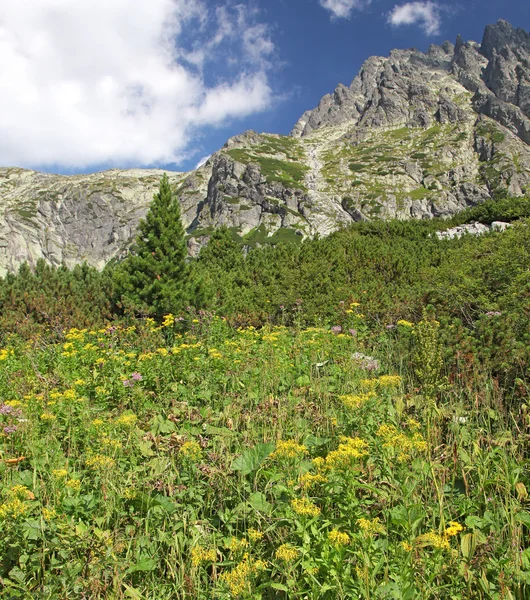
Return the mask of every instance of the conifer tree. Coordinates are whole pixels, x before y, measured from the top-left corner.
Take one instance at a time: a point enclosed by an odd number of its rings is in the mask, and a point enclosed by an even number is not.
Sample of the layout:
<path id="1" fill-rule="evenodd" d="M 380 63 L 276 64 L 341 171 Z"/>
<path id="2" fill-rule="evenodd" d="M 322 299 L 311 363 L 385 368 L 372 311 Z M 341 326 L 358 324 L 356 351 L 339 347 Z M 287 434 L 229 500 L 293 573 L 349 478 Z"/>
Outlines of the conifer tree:
<path id="1" fill-rule="evenodd" d="M 147 215 L 139 224 L 139 232 L 130 254 L 118 269 L 123 299 L 137 310 L 142 310 L 158 318 L 168 313 L 174 313 L 186 307 L 193 299 L 193 293 L 190 277 L 190 268 L 186 260 L 187 252 L 184 228 L 181 221 L 180 203 L 172 192 L 168 178 L 165 173 L 161 180 L 159 190 L 155 195 Z"/>

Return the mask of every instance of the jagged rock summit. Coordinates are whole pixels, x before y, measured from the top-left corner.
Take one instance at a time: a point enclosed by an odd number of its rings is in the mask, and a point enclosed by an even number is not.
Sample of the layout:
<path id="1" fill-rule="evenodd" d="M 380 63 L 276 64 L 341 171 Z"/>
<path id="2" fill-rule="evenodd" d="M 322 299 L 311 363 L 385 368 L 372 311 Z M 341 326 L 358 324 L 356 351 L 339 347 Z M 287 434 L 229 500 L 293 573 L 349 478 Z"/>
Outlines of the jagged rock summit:
<path id="1" fill-rule="evenodd" d="M 503 21 L 487 26 L 481 44 L 460 39 L 429 48 L 426 54 L 414 49 L 392 51 L 388 57 L 371 57 L 365 62 L 349 87 L 340 84 L 332 94 L 325 95 L 315 109 L 305 112 L 288 136 L 250 132 L 232 138 L 200 168 L 190 173 L 168 173 L 182 204 L 183 221 L 188 231 L 190 252 L 195 254 L 214 228 L 225 224 L 247 244 L 299 239 L 317 234 L 324 235 L 353 221 L 377 218 L 427 218 L 451 215 L 466 207 L 494 197 L 530 194 L 530 34 Z M 58 176 L 14 168 L 0 169 L 0 274 L 15 270 L 24 261 L 34 264 L 38 258 L 69 266 L 84 261 L 99 267 L 126 250 L 141 217 L 145 214 L 162 172 L 154 170 L 113 170 L 92 175 Z"/>

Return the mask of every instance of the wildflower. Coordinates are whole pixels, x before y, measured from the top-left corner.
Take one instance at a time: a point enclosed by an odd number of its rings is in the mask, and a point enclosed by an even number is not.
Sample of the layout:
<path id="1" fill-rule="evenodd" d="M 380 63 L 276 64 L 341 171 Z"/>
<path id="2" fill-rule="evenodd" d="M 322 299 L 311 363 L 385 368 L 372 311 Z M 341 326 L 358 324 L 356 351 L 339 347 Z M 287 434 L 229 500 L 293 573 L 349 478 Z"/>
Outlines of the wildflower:
<path id="1" fill-rule="evenodd" d="M 49 422 L 56 420 L 56 416 L 51 413 L 47 412 L 40 414 L 40 419 L 43 421 L 51 421 Z"/>
<path id="2" fill-rule="evenodd" d="M 44 520 L 48 521 L 53 519 L 53 518 L 57 517 L 57 514 L 55 510 L 44 507 L 42 511 L 42 513 Z"/>
<path id="3" fill-rule="evenodd" d="M 397 387 L 401 384 L 402 378 L 398 375 L 383 375 L 378 378 L 378 383 L 380 387 Z"/>
<path id="4" fill-rule="evenodd" d="M 200 446 L 197 442 L 193 441 L 188 441 L 183 444 L 180 448 L 180 453 L 183 457 L 188 459 L 194 462 L 198 462 L 202 457 L 202 450 Z"/>
<path id="5" fill-rule="evenodd" d="M 81 481 L 77 479 L 70 479 L 66 481 L 65 486 L 73 491 L 79 491 L 81 487 Z"/>
<path id="6" fill-rule="evenodd" d="M 68 471 L 65 469 L 53 469 L 52 472 L 53 476 L 58 479 L 62 479 L 68 476 Z"/>
<path id="7" fill-rule="evenodd" d="M 413 547 L 411 544 L 406 541 L 402 541 L 400 545 L 401 545 L 402 549 L 408 552 L 412 551 Z"/>
<path id="8" fill-rule="evenodd" d="M 407 422 L 408 427 L 412 430 L 420 429 L 421 425 L 418 421 L 412 418 L 409 418 Z"/>
<path id="9" fill-rule="evenodd" d="M 451 521 L 445 531 L 445 535 L 449 537 L 452 537 L 457 535 L 464 529 L 462 525 L 457 522 Z"/>
<path id="10" fill-rule="evenodd" d="M 322 510 L 307 498 L 303 498 L 301 499 L 294 499 L 291 501 L 291 505 L 295 513 L 301 516 L 315 517 L 319 515 Z"/>
<path id="11" fill-rule="evenodd" d="M 92 470 L 107 470 L 111 468 L 115 465 L 115 461 L 110 457 L 103 455 L 99 454 L 95 454 L 86 460 L 85 463 L 88 468 Z"/>
<path id="12" fill-rule="evenodd" d="M 327 477 L 326 477 L 319 473 L 313 474 L 309 472 L 300 475 L 299 480 L 300 485 L 303 490 L 307 491 L 320 484 L 326 483 L 328 481 Z"/>
<path id="13" fill-rule="evenodd" d="M 35 498 L 34 494 L 24 485 L 14 485 L 8 492 L 8 496 L 11 498 L 15 498 L 21 500 L 34 500 Z"/>
<path id="14" fill-rule="evenodd" d="M 360 438 L 348 438 L 341 435 L 339 447 L 336 450 L 329 453 L 325 460 L 326 467 L 333 469 L 347 469 L 358 464 L 358 460 L 368 456 L 368 443 Z"/>
<path id="15" fill-rule="evenodd" d="M 162 356 L 166 356 L 170 353 L 169 352 L 166 348 L 158 348 L 156 352 Z"/>
<path id="16" fill-rule="evenodd" d="M 248 537 L 252 543 L 255 543 L 263 539 L 264 535 L 263 532 L 250 528 L 247 532 Z"/>
<path id="17" fill-rule="evenodd" d="M 342 332 L 342 328 L 340 325 L 336 325 L 331 327 L 331 332 L 335 334 L 338 334 Z"/>
<path id="18" fill-rule="evenodd" d="M 235 597 L 242 595 L 246 592 L 250 592 L 251 577 L 259 570 L 263 569 L 264 561 L 259 561 L 251 562 L 247 554 L 239 564 L 230 571 L 221 574 L 220 579 L 229 587 L 231 594 Z"/>
<path id="19" fill-rule="evenodd" d="M 16 432 L 17 431 L 17 427 L 14 425 L 8 425 L 4 427 L 3 426 L 3 430 L 4 434 L 9 435 L 10 435 Z"/>
<path id="20" fill-rule="evenodd" d="M 378 517 L 371 520 L 365 518 L 361 518 L 357 520 L 357 524 L 361 530 L 365 535 L 370 536 L 378 534 L 384 534 L 385 530 L 384 526 L 380 522 Z"/>
<path id="21" fill-rule="evenodd" d="M 248 548 L 249 542 L 245 538 L 239 539 L 235 537 L 232 537 L 226 547 L 230 552 L 231 554 L 235 554 L 247 548 Z"/>
<path id="22" fill-rule="evenodd" d="M 341 396 L 338 397 L 343 403 L 346 408 L 353 409 L 357 409 L 367 402 L 376 395 L 374 391 L 369 392 L 364 394 L 354 395 L 350 394 Z"/>
<path id="23" fill-rule="evenodd" d="M 19 517 L 24 515 L 29 509 L 29 505 L 18 498 L 13 498 L 13 499 L 1 505 L 0 506 L 0 519 L 10 518 L 15 519 Z"/>
<path id="24" fill-rule="evenodd" d="M 115 424 L 119 426 L 130 427 L 134 426 L 137 421 L 137 416 L 133 413 L 129 413 L 131 414 L 124 414 L 119 417 L 115 420 Z"/>
<path id="25" fill-rule="evenodd" d="M 292 440 L 285 441 L 278 441 L 276 449 L 270 456 L 271 459 L 293 459 L 300 458 L 307 453 L 307 448 L 303 445 L 301 445 Z"/>
<path id="26" fill-rule="evenodd" d="M 95 427 L 99 427 L 103 425 L 104 423 L 103 419 L 97 418 L 91 422 L 91 425 Z"/>
<path id="27" fill-rule="evenodd" d="M 425 547 L 430 546 L 436 549 L 448 549 L 450 546 L 448 539 L 444 536 L 440 536 L 440 535 L 434 532 L 429 532 L 429 533 L 418 536 L 415 541 L 418 546 Z"/>
<path id="28" fill-rule="evenodd" d="M 163 319 L 162 326 L 163 327 L 169 327 L 173 325 L 175 321 L 175 318 L 173 314 L 169 313 L 170 314 L 165 315 Z"/>
<path id="29" fill-rule="evenodd" d="M 74 385 L 78 386 L 82 386 L 85 385 L 85 381 L 83 379 L 79 379 L 74 382 Z"/>
<path id="30" fill-rule="evenodd" d="M 402 319 L 397 321 L 397 325 L 400 326 L 407 328 L 412 328 L 414 327 L 414 323 L 411 322 L 406 320 L 405 320 Z"/>
<path id="31" fill-rule="evenodd" d="M 191 551 L 191 557 L 192 565 L 196 567 L 205 562 L 215 562 L 217 555 L 215 548 L 208 549 L 200 546 L 194 546 Z"/>
<path id="32" fill-rule="evenodd" d="M 275 557 L 279 560 L 286 562 L 292 562 L 298 557 L 299 553 L 298 549 L 297 549 L 291 545 L 286 543 L 278 547 L 275 552 Z"/>
<path id="33" fill-rule="evenodd" d="M 350 538 L 348 534 L 343 532 L 338 531 L 337 529 L 332 529 L 328 534 L 328 539 L 331 544 L 337 547 L 344 546 L 348 545 L 350 542 Z"/>
<path id="34" fill-rule="evenodd" d="M 136 371 L 131 374 L 131 379 L 134 381 L 140 381 L 144 378 L 142 376 L 138 371 L 137 373 Z"/>

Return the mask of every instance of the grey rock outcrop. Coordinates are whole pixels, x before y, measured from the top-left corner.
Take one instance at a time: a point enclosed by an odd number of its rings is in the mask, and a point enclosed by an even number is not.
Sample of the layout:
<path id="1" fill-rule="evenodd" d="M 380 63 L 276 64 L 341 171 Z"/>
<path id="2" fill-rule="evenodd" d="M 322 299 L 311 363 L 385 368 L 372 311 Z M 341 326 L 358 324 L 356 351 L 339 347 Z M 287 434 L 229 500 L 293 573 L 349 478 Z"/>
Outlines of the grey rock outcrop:
<path id="1" fill-rule="evenodd" d="M 317 107 L 304 113 L 288 136 L 260 134 L 250 131 L 232 138 L 200 168 L 188 173 L 168 173 L 180 201 L 190 254 L 196 255 L 215 227 L 225 225 L 247 245 L 296 240 L 317 234 L 325 235 L 354 221 L 378 218 L 421 219 L 449 216 L 465 208 L 495 197 L 511 197 L 530 194 L 530 34 L 503 21 L 487 27 L 481 44 L 461 39 L 430 47 L 425 54 L 414 49 L 392 51 L 388 57 L 370 57 L 349 86 L 339 84 L 333 93 L 324 96 Z M 85 261 L 98 267 L 125 253 L 158 184 L 162 171 L 148 170 L 109 171 L 91 175 L 59 176 L 12 168 L 0 169 L 0 275 L 17 269 L 25 260 L 33 266 L 40 257 L 52 264 L 69 266 Z"/>

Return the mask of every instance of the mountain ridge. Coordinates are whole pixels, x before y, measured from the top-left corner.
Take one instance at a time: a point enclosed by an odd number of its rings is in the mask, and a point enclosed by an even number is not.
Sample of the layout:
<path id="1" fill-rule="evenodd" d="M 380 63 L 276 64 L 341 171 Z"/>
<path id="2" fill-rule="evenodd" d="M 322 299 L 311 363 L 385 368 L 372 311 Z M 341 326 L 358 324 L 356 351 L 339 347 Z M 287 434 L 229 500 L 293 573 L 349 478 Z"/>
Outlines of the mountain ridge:
<path id="1" fill-rule="evenodd" d="M 353 221 L 377 218 L 426 218 L 450 216 L 462 209 L 494 197 L 530 194 L 530 34 L 503 21 L 486 27 L 481 44 L 458 37 L 455 44 L 432 45 L 425 54 L 415 49 L 393 50 L 388 57 L 368 57 L 349 87 L 340 83 L 332 94 L 325 94 L 317 107 L 304 113 L 288 136 L 248 131 L 231 139 L 203 165 L 190 173 L 167 172 L 182 205 L 183 222 L 189 234 L 189 252 L 195 255 L 216 226 L 225 225 L 246 244 L 298 240 L 318 234 L 324 235 Z M 145 215 L 162 171 L 135 169 L 122 171 L 116 169 L 90 175 L 60 176 L 13 168 L 0 169 L 0 274 L 16 270 L 25 260 L 31 265 L 39 259 L 69 266 L 85 261 L 100 268 L 109 260 L 125 252 L 140 219 Z"/>

